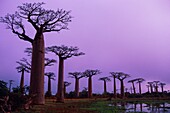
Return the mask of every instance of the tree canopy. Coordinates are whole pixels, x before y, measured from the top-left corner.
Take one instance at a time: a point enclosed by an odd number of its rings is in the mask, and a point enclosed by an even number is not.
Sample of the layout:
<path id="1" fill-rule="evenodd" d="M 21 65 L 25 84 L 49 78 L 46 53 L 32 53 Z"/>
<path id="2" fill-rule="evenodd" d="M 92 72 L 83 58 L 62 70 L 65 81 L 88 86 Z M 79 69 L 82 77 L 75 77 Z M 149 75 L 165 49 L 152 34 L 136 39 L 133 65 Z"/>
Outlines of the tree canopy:
<path id="1" fill-rule="evenodd" d="M 7 29 L 9 29 L 21 39 L 25 41 L 29 41 L 29 42 L 33 43 L 33 39 L 26 34 L 26 32 L 24 24 L 24 20 L 30 23 L 36 31 L 36 32 L 41 33 L 49 32 L 53 31 L 57 31 L 58 32 L 63 29 L 68 29 L 68 23 L 71 22 L 72 15 L 71 17 L 70 14 L 71 11 L 67 11 L 62 9 L 58 9 L 57 11 L 45 9 L 42 6 L 46 3 L 40 2 L 42 3 L 23 3 L 22 6 L 18 6 L 18 11 L 17 11 L 13 14 L 8 14 L 4 17 L 2 17 L 0 18 L 0 22 L 8 24 L 7 25 Z"/>

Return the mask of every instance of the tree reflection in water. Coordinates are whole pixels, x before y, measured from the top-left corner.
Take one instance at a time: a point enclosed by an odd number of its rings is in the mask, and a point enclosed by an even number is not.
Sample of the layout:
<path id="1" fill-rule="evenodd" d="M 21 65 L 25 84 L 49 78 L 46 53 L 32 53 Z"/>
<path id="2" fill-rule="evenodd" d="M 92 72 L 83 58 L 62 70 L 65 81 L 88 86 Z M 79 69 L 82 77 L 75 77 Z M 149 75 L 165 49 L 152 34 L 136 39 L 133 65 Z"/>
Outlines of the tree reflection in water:
<path id="1" fill-rule="evenodd" d="M 144 112 L 159 113 L 170 113 L 170 102 L 166 102 L 154 101 L 151 102 L 151 101 L 146 102 L 142 101 L 143 102 L 135 101 L 131 102 L 133 101 L 129 102 L 112 102 L 108 105 L 111 106 L 116 106 L 120 108 L 121 109 L 125 110 L 125 112 L 123 113 L 134 112 L 139 112 L 146 113 Z"/>

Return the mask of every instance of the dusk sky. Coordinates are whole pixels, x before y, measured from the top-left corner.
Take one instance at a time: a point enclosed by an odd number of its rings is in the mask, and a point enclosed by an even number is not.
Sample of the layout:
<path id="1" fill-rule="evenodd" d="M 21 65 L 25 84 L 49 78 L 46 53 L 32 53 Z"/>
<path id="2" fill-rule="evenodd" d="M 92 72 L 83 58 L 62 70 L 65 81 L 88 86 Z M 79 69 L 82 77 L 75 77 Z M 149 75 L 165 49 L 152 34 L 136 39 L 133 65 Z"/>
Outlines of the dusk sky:
<path id="1" fill-rule="evenodd" d="M 170 0 L 36 0 L 36 2 L 45 2 L 44 7 L 48 9 L 57 10 L 58 8 L 62 8 L 66 10 L 71 10 L 71 15 L 74 17 L 68 26 L 69 30 L 62 30 L 60 33 L 52 32 L 44 34 L 45 38 L 45 46 L 60 45 L 77 46 L 85 55 L 68 59 L 65 62 L 65 80 L 72 83 L 68 88 L 68 91 L 74 90 L 74 78 L 68 78 L 68 72 L 80 71 L 84 71 L 87 69 L 97 69 L 101 70 L 101 74 L 93 77 L 93 92 L 99 93 L 103 93 L 103 82 L 97 80 L 101 77 L 110 76 L 109 72 L 115 72 L 120 71 L 131 75 L 131 77 L 125 80 L 125 87 L 130 88 L 131 84 L 127 83 L 128 80 L 140 77 L 144 78 L 146 80 L 143 84 L 144 91 L 146 91 L 146 82 L 158 80 L 167 84 L 165 87 L 166 90 L 170 90 Z M 0 79 L 6 81 L 11 80 L 15 80 L 13 85 L 15 86 L 19 85 L 20 75 L 15 68 L 17 65 L 16 61 L 19 61 L 22 57 L 28 58 L 24 52 L 25 48 L 31 47 L 31 44 L 20 39 L 9 30 L 7 29 L 5 24 L 0 23 L 0 64 L 1 62 L 0 71 Z M 17 6 L 21 5 L 26 2 L 31 3 L 35 2 L 35 0 L 0 0 L 0 17 L 4 17 L 8 13 L 12 14 L 17 10 Z M 46 71 L 53 71 L 56 75 L 56 81 L 52 82 L 53 93 L 56 93 L 58 73 L 58 57 L 49 52 L 48 57 L 56 59 L 57 63 L 53 66 L 46 69 Z M 33 28 L 29 23 L 25 23 L 25 27 L 28 35 L 34 37 L 35 32 Z M 87 87 L 87 78 L 80 79 L 80 92 L 85 87 Z M 113 82 L 108 82 L 108 91 L 113 92 Z M 29 86 L 29 79 L 30 75 L 26 72 L 25 77 L 26 79 L 25 83 Z M 45 92 L 47 89 L 47 79 L 45 76 Z M 118 88 L 119 90 L 119 82 L 117 79 Z"/>

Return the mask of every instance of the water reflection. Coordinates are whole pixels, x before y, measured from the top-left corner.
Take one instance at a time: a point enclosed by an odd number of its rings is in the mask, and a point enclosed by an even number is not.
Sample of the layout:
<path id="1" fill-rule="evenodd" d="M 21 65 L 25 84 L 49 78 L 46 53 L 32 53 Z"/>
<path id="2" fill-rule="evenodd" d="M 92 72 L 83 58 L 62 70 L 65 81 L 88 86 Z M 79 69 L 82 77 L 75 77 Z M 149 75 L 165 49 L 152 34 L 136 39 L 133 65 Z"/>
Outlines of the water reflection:
<path id="1" fill-rule="evenodd" d="M 152 113 L 170 113 L 170 103 L 166 102 L 157 102 L 159 101 L 155 102 L 151 101 L 153 102 L 140 102 L 134 101 L 136 102 L 132 101 L 134 102 L 112 102 L 108 105 L 111 106 L 116 106 L 120 108 L 120 109 L 124 109 L 126 111 L 123 113 L 134 112 L 140 112 L 145 113 L 143 112 L 149 113 L 147 112 Z"/>

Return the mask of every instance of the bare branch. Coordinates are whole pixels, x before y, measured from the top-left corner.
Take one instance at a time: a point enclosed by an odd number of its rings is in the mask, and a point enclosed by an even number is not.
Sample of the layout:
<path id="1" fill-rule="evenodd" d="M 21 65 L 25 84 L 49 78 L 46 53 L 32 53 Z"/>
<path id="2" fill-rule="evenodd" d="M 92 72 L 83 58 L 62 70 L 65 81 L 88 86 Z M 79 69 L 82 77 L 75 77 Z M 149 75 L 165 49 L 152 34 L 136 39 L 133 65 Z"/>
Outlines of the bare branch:
<path id="1" fill-rule="evenodd" d="M 47 58 L 45 58 L 45 68 L 46 66 L 50 66 L 54 65 L 55 62 L 56 64 L 56 60 Z"/>
<path id="2" fill-rule="evenodd" d="M 85 77 L 85 75 L 84 75 L 80 72 L 70 72 L 67 74 L 71 75 L 68 77 L 78 79 Z"/>
<path id="3" fill-rule="evenodd" d="M 46 72 L 45 75 L 46 76 L 51 79 L 54 80 L 55 80 L 55 74 L 52 72 Z"/>
<path id="4" fill-rule="evenodd" d="M 93 76 L 101 73 L 100 70 L 95 69 L 97 70 L 93 70 L 87 69 L 84 73 L 83 71 L 83 75 L 86 77 L 92 77 Z"/>
<path id="5" fill-rule="evenodd" d="M 19 64 L 19 66 L 15 68 L 19 71 L 17 72 L 22 72 L 23 68 L 24 70 L 24 71 L 28 72 L 29 74 L 31 69 L 31 64 L 27 61 L 28 60 L 24 58 L 20 59 L 22 60 L 15 62 Z"/>
<path id="6" fill-rule="evenodd" d="M 112 80 L 108 77 L 103 77 L 101 78 L 98 79 L 100 80 L 108 82 Z"/>
<path id="7" fill-rule="evenodd" d="M 86 54 L 82 52 L 78 52 L 79 48 L 77 47 L 71 47 L 73 46 L 70 47 L 62 45 L 60 46 L 55 46 L 47 47 L 46 51 L 55 53 L 57 55 L 61 58 L 65 60 L 65 59 L 70 58 L 73 56 L 78 56 Z"/>
<path id="8" fill-rule="evenodd" d="M 64 81 L 64 86 L 67 87 L 70 85 L 71 85 L 71 83 L 66 81 Z"/>
<path id="9" fill-rule="evenodd" d="M 27 41 L 33 43 L 33 39 L 32 39 L 26 35 L 23 23 L 22 22 L 22 18 L 20 18 L 17 12 L 14 14 L 7 14 L 4 18 L 2 17 L 0 18 L 0 22 L 7 24 L 7 29 L 13 30 L 11 31 L 15 34 L 21 39 L 25 41 Z"/>

